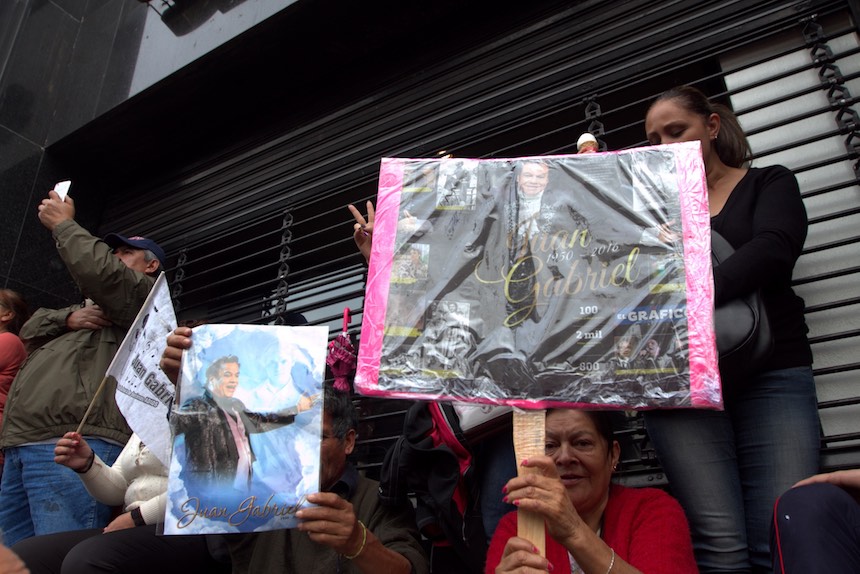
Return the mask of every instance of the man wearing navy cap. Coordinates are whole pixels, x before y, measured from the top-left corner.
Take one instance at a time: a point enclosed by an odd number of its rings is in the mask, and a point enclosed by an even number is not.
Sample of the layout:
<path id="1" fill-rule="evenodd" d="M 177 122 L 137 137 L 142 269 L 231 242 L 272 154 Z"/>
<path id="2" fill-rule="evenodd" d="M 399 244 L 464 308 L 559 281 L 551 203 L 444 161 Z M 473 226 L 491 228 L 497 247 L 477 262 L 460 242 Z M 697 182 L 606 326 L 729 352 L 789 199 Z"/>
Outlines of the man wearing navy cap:
<path id="1" fill-rule="evenodd" d="M 148 267 L 152 262 L 159 263 L 165 261 L 165 256 L 161 247 L 152 240 L 143 237 L 137 236 L 127 238 L 114 233 L 105 236 L 103 240 L 113 249 L 113 253 L 131 269 L 143 270 L 146 274 L 155 275 L 161 269 L 159 264 L 153 272 L 147 271 Z"/>
<path id="2" fill-rule="evenodd" d="M 12 384 L 0 434 L 0 448 L 5 449 L 6 457 L 0 489 L 0 529 L 7 545 L 35 535 L 106 526 L 112 509 L 94 501 L 71 469 L 54 463 L 54 443 L 67 432 L 76 430 L 93 398 L 116 351 L 146 298 L 165 260 L 164 251 L 151 239 L 110 234 L 103 241 L 93 236 L 74 221 L 75 209 L 70 196 L 63 200 L 52 190 L 38 208 L 40 221 L 52 234 L 60 257 L 85 298 L 85 302 L 61 309 L 39 309 L 21 329 L 20 336 L 29 340 L 31 352 Z M 92 449 L 105 463 L 112 464 L 131 433 L 114 400 L 115 388 L 106 388 L 95 402 L 82 431 Z"/>

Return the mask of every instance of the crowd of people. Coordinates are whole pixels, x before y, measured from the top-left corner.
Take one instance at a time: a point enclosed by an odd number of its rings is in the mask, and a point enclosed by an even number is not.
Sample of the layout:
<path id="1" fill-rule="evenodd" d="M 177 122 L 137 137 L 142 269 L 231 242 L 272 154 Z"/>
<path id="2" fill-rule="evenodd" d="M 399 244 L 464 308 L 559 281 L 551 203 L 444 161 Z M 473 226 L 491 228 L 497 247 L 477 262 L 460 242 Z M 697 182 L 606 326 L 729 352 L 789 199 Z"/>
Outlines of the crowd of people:
<path id="1" fill-rule="evenodd" d="M 485 572 L 633 573 L 638 572 L 817 572 L 859 572 L 860 470 L 818 475 L 819 425 L 803 301 L 791 290 L 791 276 L 806 237 L 807 215 L 794 175 L 785 167 L 749 168 L 750 147 L 733 113 L 694 88 L 683 86 L 664 92 L 649 108 L 644 124 L 650 144 L 699 141 L 706 172 L 711 224 L 737 251 L 714 272 L 716 304 L 760 290 L 775 334 L 774 350 L 766 367 L 739 380 L 724 380 L 725 410 L 659 409 L 646 414 L 647 431 L 669 480 L 669 490 L 628 488 L 612 483 L 621 456 L 612 412 L 555 408 L 546 412 L 545 454 L 516 462 L 509 443 L 476 445 L 485 466 L 480 508 L 494 519 L 482 522 L 488 541 Z M 356 445 L 358 420 L 350 395 L 325 387 L 319 492 L 307 496 L 312 506 L 297 511 L 298 528 L 245 534 L 165 536 L 159 534 L 165 512 L 168 470 L 130 430 L 109 391 L 93 400 L 106 369 L 166 261 L 164 251 L 151 239 L 110 234 L 99 240 L 75 222 L 74 200 L 50 192 L 37 211 L 85 300 L 62 309 L 39 309 L 31 316 L 20 294 L 0 289 L 0 446 L 5 457 L 0 485 L 0 527 L 6 547 L 0 547 L 0 572 L 107 572 L 431 572 L 431 561 L 410 504 L 392 504 L 380 498 L 378 483 L 363 476 L 348 460 Z M 248 482 L 254 459 L 248 436 L 260 424 L 286 425 L 310 405 L 302 403 L 273 419 L 257 420 L 233 394 L 239 383 L 239 358 L 225 355 L 209 369 L 207 393 L 200 400 L 206 411 L 229 412 L 220 435 L 196 437 L 195 456 L 214 458 L 227 451 L 235 481 Z M 618 341 L 618 361 L 646 363 L 651 370 L 675 369 L 658 339 L 650 338 L 635 352 Z M 179 327 L 169 336 L 160 367 L 175 384 L 183 352 L 193 345 L 191 328 Z M 365 215 L 351 205 L 357 249 L 370 261 L 375 213 L 370 201 Z M 517 533 L 520 511 L 536 514 L 546 527 L 545 553 Z M 426 277 L 427 263 L 417 249 L 402 258 L 402 277 Z M 546 166 L 532 163 L 534 188 L 546 185 Z M 579 153 L 600 153 L 596 138 L 584 137 Z M 229 450 L 231 431 L 246 448 Z M 210 472 L 212 461 L 200 460 L 195 472 Z M 530 470 L 518 476 L 516 465 Z"/>

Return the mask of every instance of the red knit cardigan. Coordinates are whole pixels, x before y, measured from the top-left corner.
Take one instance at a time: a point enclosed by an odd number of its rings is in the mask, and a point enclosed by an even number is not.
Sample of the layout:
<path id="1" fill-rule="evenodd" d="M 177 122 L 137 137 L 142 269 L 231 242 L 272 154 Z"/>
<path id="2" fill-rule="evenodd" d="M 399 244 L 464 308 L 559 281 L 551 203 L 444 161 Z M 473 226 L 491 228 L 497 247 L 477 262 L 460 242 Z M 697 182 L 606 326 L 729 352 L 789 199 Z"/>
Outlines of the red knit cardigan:
<path id="1" fill-rule="evenodd" d="M 645 574 L 686 574 L 698 572 L 694 557 L 688 525 L 682 509 L 676 500 L 661 490 L 650 488 L 629 488 L 611 484 L 608 500 L 603 519 L 602 538 L 619 556 Z M 501 520 L 493 536 L 488 552 L 485 573 L 492 574 L 501 559 L 506 541 L 517 532 L 516 512 L 510 512 Z M 567 549 L 547 535 L 546 541 L 547 557 L 554 567 L 553 574 L 571 574 Z"/>

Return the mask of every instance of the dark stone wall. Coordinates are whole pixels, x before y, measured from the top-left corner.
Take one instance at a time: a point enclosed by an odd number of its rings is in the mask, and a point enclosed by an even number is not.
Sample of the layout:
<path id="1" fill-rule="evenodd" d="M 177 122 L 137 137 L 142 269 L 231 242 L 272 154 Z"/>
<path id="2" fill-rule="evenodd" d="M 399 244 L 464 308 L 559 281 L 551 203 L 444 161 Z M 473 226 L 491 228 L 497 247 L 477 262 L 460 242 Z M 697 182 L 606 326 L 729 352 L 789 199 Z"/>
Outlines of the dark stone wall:
<path id="1" fill-rule="evenodd" d="M 137 137 L 146 148 L 159 145 L 157 136 L 140 137 L 132 130 L 112 138 L 99 131 L 88 142 L 74 136 L 92 124 L 103 125 L 114 122 L 116 108 L 136 116 L 135 98 L 146 100 L 145 93 L 180 69 L 195 66 L 197 60 L 291 4 L 280 0 L 247 3 L 243 0 L 188 0 L 177 4 L 184 10 L 166 13 L 162 2 L 143 3 L 126 0 L 16 0 L 0 3 L 0 214 L 0 286 L 21 292 L 33 307 L 59 307 L 81 298 L 56 252 L 49 233 L 36 218 L 38 204 L 58 180 L 71 179 L 77 221 L 95 233 L 111 223 L 102 221 L 104 195 L 123 187 L 123 176 L 135 172 L 108 152 Z M 51 146 L 69 139 L 65 150 L 53 151 Z M 170 92 L 170 81 L 167 88 L 155 90 L 158 98 Z"/>
<path id="2" fill-rule="evenodd" d="M 114 74 L 110 90 L 107 71 L 117 33 L 124 18 L 128 21 L 145 15 L 145 5 L 117 0 L 30 0 L 2 4 L 0 8 L 0 107 L 0 204 L 2 211 L 0 230 L 0 285 L 21 292 L 33 308 L 64 306 L 79 299 L 80 295 L 57 254 L 48 230 L 43 227 L 36 217 L 38 204 L 56 182 L 73 176 L 74 168 L 45 151 L 50 142 L 73 131 L 96 117 L 99 102 L 108 103 L 103 94 L 127 92 L 129 73 Z M 97 202 L 88 201 L 87 185 L 76 181 L 71 191 L 78 204 L 77 221 L 91 230 L 97 225 L 101 211 Z"/>

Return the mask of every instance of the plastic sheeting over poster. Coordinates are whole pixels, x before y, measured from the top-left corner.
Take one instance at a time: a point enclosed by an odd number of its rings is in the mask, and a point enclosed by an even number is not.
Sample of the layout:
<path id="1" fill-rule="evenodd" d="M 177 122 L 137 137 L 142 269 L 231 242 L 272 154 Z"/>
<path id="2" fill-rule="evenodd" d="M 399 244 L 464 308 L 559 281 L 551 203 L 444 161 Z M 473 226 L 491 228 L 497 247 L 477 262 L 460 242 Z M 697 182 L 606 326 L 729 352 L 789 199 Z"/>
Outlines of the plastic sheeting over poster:
<path id="1" fill-rule="evenodd" d="M 707 189 L 698 141 L 611 153 L 507 159 L 383 159 L 367 285 L 356 389 L 366 395 L 506 404 L 528 408 L 568 405 L 638 409 L 661 407 L 722 407 L 713 330 L 713 298 Z"/>

